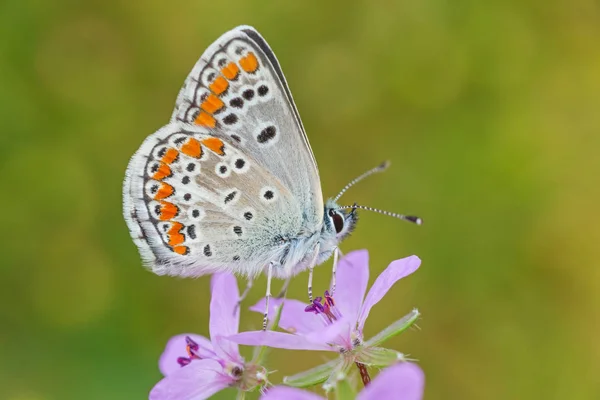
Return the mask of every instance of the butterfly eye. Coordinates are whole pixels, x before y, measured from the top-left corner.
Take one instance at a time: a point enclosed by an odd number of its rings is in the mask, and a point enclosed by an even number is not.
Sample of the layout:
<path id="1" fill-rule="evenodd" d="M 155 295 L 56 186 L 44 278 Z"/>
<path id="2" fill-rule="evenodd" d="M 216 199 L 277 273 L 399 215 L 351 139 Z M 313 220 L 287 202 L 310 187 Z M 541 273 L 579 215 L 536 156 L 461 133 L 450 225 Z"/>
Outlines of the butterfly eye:
<path id="1" fill-rule="evenodd" d="M 332 210 L 329 211 L 329 216 L 330 216 L 333 222 L 336 232 L 336 233 L 340 233 L 342 230 L 344 226 L 344 218 L 338 213 Z"/>

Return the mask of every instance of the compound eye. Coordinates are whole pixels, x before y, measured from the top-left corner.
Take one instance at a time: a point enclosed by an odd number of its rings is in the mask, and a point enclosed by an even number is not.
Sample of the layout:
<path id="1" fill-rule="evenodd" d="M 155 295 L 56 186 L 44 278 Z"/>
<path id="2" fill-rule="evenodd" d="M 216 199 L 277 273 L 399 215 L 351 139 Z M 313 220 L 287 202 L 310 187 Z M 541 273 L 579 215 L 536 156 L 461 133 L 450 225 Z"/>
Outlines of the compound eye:
<path id="1" fill-rule="evenodd" d="M 329 215 L 330 216 L 332 220 L 337 234 L 338 234 L 343 230 L 344 224 L 344 220 L 343 216 L 336 212 L 332 210 L 330 210 Z"/>

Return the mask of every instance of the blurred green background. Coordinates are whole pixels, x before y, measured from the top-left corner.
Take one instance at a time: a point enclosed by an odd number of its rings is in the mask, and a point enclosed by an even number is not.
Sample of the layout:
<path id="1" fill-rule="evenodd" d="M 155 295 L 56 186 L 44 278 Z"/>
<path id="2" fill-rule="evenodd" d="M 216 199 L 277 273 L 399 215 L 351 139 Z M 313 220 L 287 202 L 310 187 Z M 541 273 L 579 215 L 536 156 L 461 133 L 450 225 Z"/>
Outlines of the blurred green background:
<path id="1" fill-rule="evenodd" d="M 3 189 L 0 201 L 2 229 L 0 283 L 0 399 L 12 400 L 99 399 L 143 399 L 160 377 L 156 362 L 169 336 L 184 332 L 208 333 L 208 278 L 185 280 L 156 276 L 144 270 L 121 215 L 121 185 L 128 159 L 146 137 L 168 121 L 180 85 L 204 49 L 221 34 L 239 24 L 252 24 L 267 38 L 283 66 L 319 163 L 325 195 L 334 195 L 347 181 L 383 160 L 391 159 L 392 169 L 353 188 L 343 200 L 422 216 L 426 223 L 421 228 L 365 211 L 353 237 L 341 249 L 369 248 L 373 278 L 394 259 L 416 253 L 424 260 L 415 275 L 400 282 L 370 315 L 367 337 L 416 306 L 422 311 L 421 329 L 408 331 L 388 344 L 418 359 L 426 374 L 426 399 L 600 398 L 600 271 L 599 267 L 600 219 L 600 4 L 593 0 L 455 1 L 428 0 L 332 2 L 200 1 L 75 1 L 5 0 L 0 3 L 0 167 Z M 321 354 L 275 351 L 269 359 L 274 381 L 322 361 Z M 323 291 L 330 275 L 330 262 L 317 270 L 315 290 Z M 289 296 L 304 299 L 307 274 L 293 281 Z M 262 317 L 246 312 L 242 317 L 242 328 L 258 329 Z M 264 277 L 246 302 L 252 305 L 264 292 Z"/>

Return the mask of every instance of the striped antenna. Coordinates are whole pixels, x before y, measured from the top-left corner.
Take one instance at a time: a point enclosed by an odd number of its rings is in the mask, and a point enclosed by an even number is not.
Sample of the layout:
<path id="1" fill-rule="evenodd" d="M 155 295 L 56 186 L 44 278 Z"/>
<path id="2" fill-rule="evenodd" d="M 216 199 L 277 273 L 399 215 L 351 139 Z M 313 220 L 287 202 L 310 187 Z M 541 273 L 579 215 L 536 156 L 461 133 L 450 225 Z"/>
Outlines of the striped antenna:
<path id="1" fill-rule="evenodd" d="M 355 204 L 351 206 L 344 206 L 337 208 L 338 210 L 345 209 L 353 209 L 351 210 L 359 209 L 371 211 L 379 213 L 388 216 L 414 223 L 418 225 L 422 225 L 423 221 L 422 219 L 416 216 L 409 216 L 390 212 L 370 207 Z"/>
<path id="2" fill-rule="evenodd" d="M 372 169 L 366 172 L 354 179 L 343 188 L 333 200 L 335 202 L 351 187 L 365 178 L 375 173 L 382 172 L 388 168 L 390 164 L 389 160 L 384 162 Z"/>

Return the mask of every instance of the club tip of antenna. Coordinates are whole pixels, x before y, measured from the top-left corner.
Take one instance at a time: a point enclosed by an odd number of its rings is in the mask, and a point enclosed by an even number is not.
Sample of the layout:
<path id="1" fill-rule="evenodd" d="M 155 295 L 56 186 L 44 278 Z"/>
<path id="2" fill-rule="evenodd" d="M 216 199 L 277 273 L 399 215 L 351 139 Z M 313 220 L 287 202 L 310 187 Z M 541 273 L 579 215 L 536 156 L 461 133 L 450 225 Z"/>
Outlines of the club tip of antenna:
<path id="1" fill-rule="evenodd" d="M 416 224 L 417 225 L 421 225 L 423 224 L 423 220 L 419 217 L 415 216 L 406 216 L 405 219 Z"/>
<path id="2" fill-rule="evenodd" d="M 391 164 L 392 163 L 388 160 L 386 160 L 380 164 L 377 168 L 382 171 L 388 168 Z"/>

